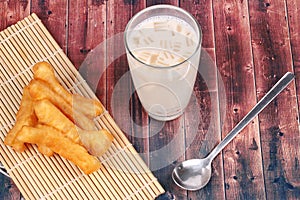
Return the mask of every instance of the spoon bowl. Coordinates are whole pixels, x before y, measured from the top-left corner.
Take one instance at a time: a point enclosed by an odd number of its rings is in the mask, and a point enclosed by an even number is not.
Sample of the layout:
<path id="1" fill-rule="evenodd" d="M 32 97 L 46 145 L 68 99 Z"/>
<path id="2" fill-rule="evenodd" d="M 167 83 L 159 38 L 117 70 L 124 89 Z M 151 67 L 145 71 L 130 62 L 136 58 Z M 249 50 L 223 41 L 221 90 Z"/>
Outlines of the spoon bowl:
<path id="1" fill-rule="evenodd" d="M 188 188 L 193 191 L 198 190 L 205 186 L 209 181 L 211 176 L 211 170 L 210 163 L 208 163 L 206 159 L 190 159 L 192 160 L 188 160 L 181 163 L 174 169 L 172 173 L 172 177 L 175 183 L 179 186 L 184 189 Z"/>
<path id="2" fill-rule="evenodd" d="M 202 159 L 193 159 L 184 161 L 178 164 L 174 169 L 172 173 L 172 178 L 175 183 L 180 187 L 187 190 L 198 190 L 204 187 L 209 181 L 211 177 L 211 162 L 230 141 L 250 122 L 281 92 L 294 78 L 294 74 L 287 72 L 269 91 L 252 109 L 227 135 L 212 151 L 206 158 Z"/>

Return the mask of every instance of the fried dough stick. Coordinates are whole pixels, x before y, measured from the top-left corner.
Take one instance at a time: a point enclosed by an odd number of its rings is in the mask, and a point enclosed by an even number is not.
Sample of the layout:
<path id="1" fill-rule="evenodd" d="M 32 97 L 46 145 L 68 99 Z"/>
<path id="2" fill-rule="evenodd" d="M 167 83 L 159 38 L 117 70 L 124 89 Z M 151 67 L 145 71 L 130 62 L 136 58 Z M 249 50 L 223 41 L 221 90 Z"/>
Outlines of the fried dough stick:
<path id="1" fill-rule="evenodd" d="M 18 133 L 24 125 L 25 126 L 33 126 L 37 124 L 37 118 L 34 112 L 34 107 L 33 109 L 34 102 L 30 95 L 29 90 L 30 89 L 26 86 L 23 90 L 23 94 L 20 105 L 19 109 L 16 115 L 16 122 L 13 128 L 10 130 L 5 138 L 4 143 L 7 145 L 12 146 L 12 148 L 19 152 L 20 152 L 24 151 L 26 147 L 25 147 L 24 143 L 18 140 L 17 137 Z M 45 146 L 39 145 L 38 148 L 41 153 L 45 155 L 49 156 L 53 155 L 53 151 Z"/>
<path id="2" fill-rule="evenodd" d="M 55 128 L 44 125 L 37 125 L 36 127 L 32 127 L 24 126 L 20 131 L 18 135 L 18 139 L 24 143 L 28 143 L 46 146 L 56 153 L 72 162 L 82 170 L 85 174 L 89 174 L 97 170 L 101 167 L 100 161 L 95 157 L 89 154 L 85 148 L 80 145 L 73 142 L 69 139 L 63 136 L 63 134 Z"/>
<path id="3" fill-rule="evenodd" d="M 93 131 L 81 130 L 79 128 L 79 132 L 81 141 L 86 148 L 92 155 L 97 156 L 101 156 L 108 150 L 111 145 L 114 138 L 113 137 L 107 130 L 103 129 L 97 131 Z"/>
<path id="4" fill-rule="evenodd" d="M 63 132 L 65 136 L 74 142 L 79 144 L 80 143 L 80 139 L 78 131 L 76 127 L 71 120 L 66 117 L 59 109 L 48 100 L 47 99 L 43 99 L 36 102 L 35 106 L 34 104 L 34 109 L 39 123 L 45 124 L 49 126 L 53 127 Z"/>
<path id="5" fill-rule="evenodd" d="M 60 84 L 55 75 L 54 69 L 53 68 L 49 63 L 45 62 L 39 62 L 33 66 L 34 78 L 42 80 L 48 83 L 52 90 L 53 90 L 59 95 L 65 98 L 66 101 L 77 110 L 90 118 L 93 118 L 99 115 L 104 112 L 103 106 L 100 102 L 94 99 L 89 99 L 77 94 L 72 94 L 69 92 Z"/>
<path id="6" fill-rule="evenodd" d="M 14 127 L 10 130 L 5 138 L 4 143 L 7 145 L 12 146 L 15 150 L 20 152 L 25 150 L 26 147 L 25 147 L 24 143 L 16 139 L 16 137 L 18 133 L 24 125 L 31 126 L 35 125 L 37 123 L 37 119 L 34 112 L 33 105 L 33 101 L 31 98 L 28 87 L 24 87 L 23 91 L 23 95 L 21 101 L 19 109 L 16 115 L 16 121 Z"/>
<path id="7" fill-rule="evenodd" d="M 31 96 L 36 100 L 48 99 L 50 101 L 57 107 L 70 119 L 77 125 L 81 128 L 85 130 L 97 130 L 97 129 L 93 121 L 83 114 L 74 109 L 65 101 L 63 97 L 62 97 L 56 93 L 50 88 L 46 82 L 39 80 L 35 80 L 34 78 L 29 84 L 29 91 Z"/>
<path id="8" fill-rule="evenodd" d="M 49 157 L 53 156 L 54 154 L 54 153 L 49 147 L 42 145 L 38 145 L 38 149 L 40 153 Z"/>
<path id="9" fill-rule="evenodd" d="M 113 137 L 109 132 L 105 130 L 93 131 L 89 131 L 83 130 L 73 124 L 59 109 L 48 100 L 44 99 L 44 100 L 37 101 L 34 107 L 35 112 L 39 122 L 55 128 L 59 130 L 64 133 L 64 135 L 76 143 L 82 143 L 92 155 L 99 156 L 103 155 L 111 145 Z"/>

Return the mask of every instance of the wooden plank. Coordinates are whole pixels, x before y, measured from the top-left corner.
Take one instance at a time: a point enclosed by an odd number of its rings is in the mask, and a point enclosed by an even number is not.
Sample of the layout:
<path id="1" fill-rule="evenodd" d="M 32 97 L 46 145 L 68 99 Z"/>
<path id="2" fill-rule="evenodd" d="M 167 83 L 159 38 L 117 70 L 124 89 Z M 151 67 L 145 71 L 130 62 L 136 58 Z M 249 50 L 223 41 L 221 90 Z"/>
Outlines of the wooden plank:
<path id="1" fill-rule="evenodd" d="M 120 1 L 109 1 L 107 6 L 107 38 L 112 41 L 107 46 L 107 66 L 108 64 L 107 73 L 107 109 L 113 116 L 117 123 L 138 152 L 139 152 L 144 161 L 148 164 L 148 156 L 149 148 L 147 122 L 148 124 L 148 117 L 142 110 L 142 108 L 134 91 L 133 84 L 131 79 L 125 52 L 125 48 L 123 39 L 123 35 L 127 23 L 134 14 L 145 7 L 145 1 L 134 2 Z M 118 4 L 117 7 L 114 5 Z"/>
<path id="2" fill-rule="evenodd" d="M 299 198 L 300 192 L 300 172 L 298 168 L 300 155 L 299 147 L 300 143 L 299 135 L 298 110 L 296 91 L 295 84 L 291 83 L 263 112 L 259 115 L 261 135 L 262 149 L 264 160 L 264 171 L 267 197 L 271 199 L 295 199 Z M 287 71 L 293 72 L 293 64 L 291 52 L 289 28 L 287 18 L 286 5 L 284 1 L 273 1 L 269 3 L 249 1 L 250 13 L 252 17 L 250 20 L 255 68 L 255 73 L 257 89 L 257 95 L 259 99 L 263 96 L 276 81 Z M 291 36 L 296 36 L 291 27 L 292 32 Z M 295 23 L 292 19 L 291 23 Z M 297 28 L 296 23 L 295 26 L 291 26 Z M 293 10 L 294 8 L 288 7 Z"/>
<path id="3" fill-rule="evenodd" d="M 291 51 L 293 58 L 294 72 L 296 77 L 299 77 L 300 75 L 300 59 L 298 55 L 299 55 L 300 51 L 300 34 L 299 36 L 300 28 L 300 15 L 298 14 L 300 9 L 300 2 L 296 0 L 287 0 L 287 12 L 289 25 L 289 29 L 291 46 Z M 296 78 L 295 82 L 296 82 L 296 88 L 300 88 L 299 87 L 300 85 L 300 79 Z M 300 98 L 300 94 L 299 89 L 297 89 L 297 96 L 298 100 Z M 299 102 L 298 105 L 298 109 L 300 109 L 299 106 Z"/>
<path id="4" fill-rule="evenodd" d="M 112 100 L 112 95 L 115 85 L 119 80 L 128 70 L 128 66 L 125 54 L 120 57 L 116 56 L 121 48 L 123 52 L 124 45 L 122 40 L 121 42 L 118 37 L 119 32 L 121 35 L 124 31 L 127 23 L 132 15 L 131 4 L 118 0 L 113 1 L 107 1 L 107 38 L 112 38 L 112 42 L 107 46 L 107 58 L 108 62 L 107 75 L 107 85 L 108 83 L 107 94 L 108 92 L 107 101 L 108 103 L 107 108 L 111 113 L 112 109 L 111 106 Z M 123 96 L 125 101 L 126 105 L 119 105 L 123 102 L 116 102 L 114 106 L 116 106 L 115 109 L 118 110 L 122 108 L 122 106 L 126 106 L 128 109 L 128 101 L 130 97 L 128 96 L 130 91 L 129 83 L 128 81 L 128 85 L 124 85 L 124 91 L 121 92 L 120 96 Z M 115 116 L 114 118 L 122 119 L 122 117 Z M 122 115 L 122 113 L 112 113 L 118 115 L 118 114 Z"/>
<path id="5" fill-rule="evenodd" d="M 108 16 L 107 20 L 108 24 L 107 33 L 107 37 L 110 42 L 107 45 L 108 64 L 107 73 L 107 81 L 109 86 L 107 89 L 107 107 L 114 117 L 118 124 L 127 136 L 135 148 L 140 154 L 147 165 L 149 162 L 148 154 L 149 150 L 148 133 L 148 115 L 144 112 L 136 93 L 131 78 L 125 53 L 125 48 L 123 39 L 123 35 L 127 23 L 131 17 L 142 9 L 146 7 L 146 1 L 116 1 L 114 2 L 109 2 L 107 14 Z M 117 7 L 116 4 L 122 5 Z"/>
<path id="6" fill-rule="evenodd" d="M 185 129 L 184 131 L 185 121 L 184 116 L 182 116 L 177 119 L 171 121 L 165 122 L 160 122 L 153 119 L 149 118 L 149 156 L 150 156 L 149 160 L 150 168 L 158 179 L 164 188 L 169 191 L 179 199 L 185 199 L 187 195 L 187 191 L 178 188 L 172 180 L 171 178 L 171 174 L 177 162 L 184 161 L 185 145 Z M 152 5 L 163 4 L 169 4 L 179 6 L 179 0 L 149 1 L 147 0 L 147 7 Z"/>
<path id="7" fill-rule="evenodd" d="M 87 8 L 87 19 L 86 26 L 85 43 L 86 52 L 84 52 L 86 56 L 90 56 L 89 58 L 85 57 L 85 62 L 88 62 L 88 66 L 83 66 L 81 65 L 79 70 L 102 103 L 106 106 L 106 75 L 105 71 L 106 67 L 106 51 L 105 47 L 106 35 L 106 12 L 107 6 L 105 2 L 103 1 L 88 0 Z M 95 51 L 95 55 L 89 55 L 92 49 L 96 50 Z M 97 50 L 100 48 L 102 50 Z"/>
<path id="8" fill-rule="evenodd" d="M 67 55 L 75 66 L 78 69 L 85 58 L 87 54 L 91 49 L 87 47 L 86 41 L 87 39 L 87 11 L 88 13 L 87 4 L 88 0 L 84 0 L 82 1 L 71 1 L 69 2 L 68 13 L 68 27 L 67 50 Z"/>
<path id="9" fill-rule="evenodd" d="M 300 85 L 300 81 L 298 77 L 300 77 L 300 60 L 298 55 L 300 54 L 300 17 L 299 13 L 300 7 L 300 2 L 296 0 L 287 0 L 287 11 L 289 26 L 289 34 L 291 45 L 291 52 L 293 57 L 294 73 L 296 76 L 295 82 L 296 84 L 296 93 L 298 101 L 298 109 L 297 113 L 298 113 L 300 108 L 299 101 L 300 94 L 299 89 Z M 297 190 L 293 193 L 297 194 L 296 198 L 300 196 L 299 187 L 299 182 L 300 178 L 299 173 L 299 147 L 300 140 L 299 137 L 295 140 L 293 147 L 294 146 L 293 150 L 294 149 L 298 149 L 297 156 L 297 157 L 294 158 L 294 167 L 293 171 L 290 171 L 290 175 L 294 176 L 293 177 L 292 181 L 289 182 L 293 184 L 294 190 Z M 299 114 L 298 114 L 297 118 L 298 124 L 299 122 Z"/>
<path id="10" fill-rule="evenodd" d="M 106 78 L 105 74 L 106 60 L 106 53 L 105 48 L 96 50 L 94 53 L 98 53 L 102 55 L 88 55 L 96 47 L 103 45 L 106 39 L 106 3 L 103 1 L 86 0 L 88 1 L 71 1 L 69 6 L 68 17 L 68 22 L 69 26 L 68 33 L 67 52 L 69 57 L 81 74 L 104 105 L 106 105 Z"/>
<path id="11" fill-rule="evenodd" d="M 192 104 L 198 103 L 200 105 L 196 113 L 191 105 L 192 112 L 186 112 L 185 116 L 186 126 L 186 145 L 188 148 L 186 154 L 186 159 L 199 158 L 199 155 L 204 158 L 221 139 L 219 108 L 219 99 L 217 77 L 217 70 L 215 64 L 215 54 L 214 31 L 213 13 L 212 10 L 212 1 L 180 1 L 180 6 L 192 14 L 198 21 L 201 27 L 203 36 L 202 41 L 202 47 L 203 47 L 199 72 L 195 85 L 195 94 L 197 101 Z M 189 192 L 188 197 L 192 199 L 225 199 L 222 155 L 220 155 L 213 161 L 213 170 L 212 179 L 206 187 L 196 192 Z M 193 125 L 197 115 L 199 115 L 198 119 L 197 126 Z"/>
<path id="12" fill-rule="evenodd" d="M 217 64 L 223 80 L 225 87 L 227 103 L 225 109 L 221 108 L 221 112 L 226 111 L 226 117 L 222 129 L 222 137 L 225 137 L 228 132 L 247 114 L 256 103 L 256 91 L 254 79 L 253 62 L 250 38 L 250 34 L 248 6 L 247 1 L 233 1 L 229 2 L 217 0 L 213 2 L 214 22 L 215 26 L 216 58 Z M 224 150 L 223 151 L 226 198 L 231 199 L 265 199 L 263 174 L 262 173 L 262 161 L 260 149 L 260 142 L 259 125 L 256 117 Z"/>
<path id="13" fill-rule="evenodd" d="M 298 14 L 300 9 L 300 2 L 296 0 L 287 0 L 287 17 L 289 24 L 289 28 L 291 47 L 291 51 L 293 58 L 294 72 L 297 78 L 298 77 L 300 76 L 300 59 L 298 55 L 299 55 L 300 51 L 300 34 L 299 36 L 300 30 L 300 15 Z M 295 79 L 297 88 L 299 88 L 300 84 L 300 79 Z M 298 89 L 297 94 L 298 100 L 300 96 L 299 90 Z"/>
<path id="14" fill-rule="evenodd" d="M 187 195 L 187 191 L 183 190 L 176 186 L 171 177 L 172 172 L 177 163 L 184 160 L 185 156 L 184 156 L 186 148 L 185 147 L 185 123 L 183 114 L 182 116 L 174 120 L 166 122 L 160 122 L 153 119 L 150 119 L 149 125 L 150 129 L 149 133 L 150 137 L 149 141 L 150 167 L 154 174 L 158 179 L 161 184 L 166 190 L 171 192 L 172 194 L 176 196 L 176 199 L 185 199 Z"/>
<path id="15" fill-rule="evenodd" d="M 68 23 L 69 27 L 68 34 L 68 54 L 75 65 L 78 69 L 86 56 L 92 49 L 106 38 L 106 6 L 105 1 L 99 1 L 88 0 L 84 1 L 71 1 L 69 6 L 68 13 Z"/>
<path id="16" fill-rule="evenodd" d="M 67 50 L 67 4 L 68 4 L 67 0 L 63 0 L 61 1 L 32 1 L 31 6 L 31 11 L 32 13 L 36 13 L 37 15 L 42 21 L 59 45 L 63 50 L 65 53 Z"/>
<path id="17" fill-rule="evenodd" d="M 1 15 L 0 22 L 0 30 L 2 30 L 6 28 L 7 26 L 7 6 L 8 2 L 6 1 L 0 1 L 0 17 Z"/>
<path id="18" fill-rule="evenodd" d="M 24 18 L 30 14 L 30 2 L 27 0 L 23 1 L 0 1 L 0 17 L 1 15 L 0 24 L 0 30 L 2 30 L 11 25 Z"/>
<path id="19" fill-rule="evenodd" d="M 18 189 L 14 183 L 13 184 L 12 180 L 5 176 L 1 174 L 0 175 L 0 198 L 3 199 L 20 199 L 21 197 L 21 195 Z"/>
<path id="20" fill-rule="evenodd" d="M 131 107 L 131 118 L 133 122 L 131 128 L 132 126 L 132 134 L 130 138 L 135 148 L 139 153 L 142 157 L 146 164 L 149 166 L 150 163 L 149 158 L 149 119 L 147 114 L 144 110 L 140 102 L 137 94 L 135 91 L 134 86 L 132 81 L 130 82 L 131 86 L 131 92 L 132 94 L 130 103 Z M 143 9 L 146 8 L 146 1 L 142 0 L 143 1 L 135 1 L 131 3 L 132 16 Z"/>
<path id="21" fill-rule="evenodd" d="M 158 4 L 163 4 L 178 5 L 179 7 L 179 0 L 147 0 L 147 7 L 150 6 Z"/>

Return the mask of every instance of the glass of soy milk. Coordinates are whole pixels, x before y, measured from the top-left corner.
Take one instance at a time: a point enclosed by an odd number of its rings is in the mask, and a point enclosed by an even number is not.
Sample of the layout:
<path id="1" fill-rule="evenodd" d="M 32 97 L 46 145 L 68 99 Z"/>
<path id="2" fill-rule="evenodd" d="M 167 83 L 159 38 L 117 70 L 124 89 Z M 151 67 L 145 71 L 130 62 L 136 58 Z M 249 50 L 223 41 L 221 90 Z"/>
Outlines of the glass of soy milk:
<path id="1" fill-rule="evenodd" d="M 124 37 L 126 50 L 130 71 L 137 94 L 144 108 L 151 117 L 157 120 L 166 121 L 174 119 L 180 116 L 184 111 L 189 102 L 192 92 L 197 73 L 200 58 L 202 35 L 200 26 L 191 14 L 180 8 L 169 5 L 156 5 L 147 8 L 136 14 L 129 22 L 126 28 Z"/>

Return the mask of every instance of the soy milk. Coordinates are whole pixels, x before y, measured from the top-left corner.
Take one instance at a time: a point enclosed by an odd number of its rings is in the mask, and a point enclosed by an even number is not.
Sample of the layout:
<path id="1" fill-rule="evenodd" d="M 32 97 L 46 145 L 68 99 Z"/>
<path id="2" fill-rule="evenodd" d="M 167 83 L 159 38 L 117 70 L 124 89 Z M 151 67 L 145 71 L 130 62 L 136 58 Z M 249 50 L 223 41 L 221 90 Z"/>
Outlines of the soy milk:
<path id="1" fill-rule="evenodd" d="M 187 105 L 192 93 L 199 62 L 200 51 L 196 51 L 199 49 L 199 39 L 194 29 L 186 22 L 176 17 L 164 15 L 151 17 L 138 24 L 128 35 L 127 41 L 128 49 L 131 49 L 131 52 L 127 52 L 128 61 L 134 84 L 143 106 L 150 116 L 156 119 L 164 118 L 173 118 L 179 116 Z"/>

